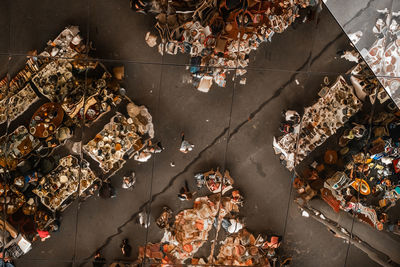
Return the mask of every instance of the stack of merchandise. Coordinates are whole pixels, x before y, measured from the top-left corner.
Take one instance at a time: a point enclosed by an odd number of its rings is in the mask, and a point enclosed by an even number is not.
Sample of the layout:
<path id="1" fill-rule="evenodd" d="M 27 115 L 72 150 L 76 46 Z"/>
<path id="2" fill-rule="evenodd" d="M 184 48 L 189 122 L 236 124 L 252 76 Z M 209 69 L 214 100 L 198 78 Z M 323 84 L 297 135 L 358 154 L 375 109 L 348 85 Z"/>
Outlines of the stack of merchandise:
<path id="1" fill-rule="evenodd" d="M 280 245 L 281 238 L 273 235 L 269 235 L 263 238 L 260 234 L 256 239 L 246 228 L 238 217 L 239 209 L 243 204 L 243 199 L 238 190 L 233 190 L 230 196 L 221 196 L 226 192 L 221 192 L 221 187 L 219 193 L 196 198 L 192 209 L 186 209 L 180 212 L 175 216 L 175 220 L 172 223 L 172 211 L 165 206 L 161 215 L 157 220 L 157 225 L 165 231 L 162 240 L 158 243 L 149 243 L 144 247 L 139 247 L 139 256 L 138 260 L 142 261 L 145 257 L 151 261 L 151 264 L 163 264 L 167 265 L 180 264 L 204 265 L 211 264 L 222 265 L 255 266 L 270 266 L 270 263 L 280 260 L 275 251 Z M 224 229 L 226 237 L 222 244 L 216 257 L 211 253 L 208 259 L 199 258 L 195 255 L 199 250 L 209 239 L 209 233 L 215 227 L 217 233 L 222 229 Z M 208 177 L 218 175 L 222 178 L 222 174 L 218 171 L 213 171 L 205 172 L 203 177 Z M 227 170 L 223 178 L 230 177 L 230 182 L 234 183 Z M 198 181 L 201 175 L 197 174 L 194 178 Z M 232 190 L 231 186 L 227 191 Z"/>
<path id="2" fill-rule="evenodd" d="M 208 92 L 213 82 L 222 87 L 226 86 L 226 73 L 231 69 L 237 69 L 236 74 L 240 76 L 245 74 L 250 52 L 257 49 L 262 42 L 270 41 L 274 33 L 281 33 L 291 25 L 298 16 L 299 9 L 314 6 L 320 1 L 308 0 L 271 0 L 265 1 L 243 0 L 226 0 L 222 1 L 210 0 L 171 1 L 151 0 L 131 0 L 131 8 L 142 13 L 151 13 L 156 15 L 157 22 L 155 26 L 161 38 L 158 48 L 161 54 L 166 53 L 174 55 L 179 52 L 191 54 L 191 71 L 193 79 L 193 83 L 200 91 Z M 149 32 L 145 38 L 150 47 L 157 45 L 157 37 Z"/>

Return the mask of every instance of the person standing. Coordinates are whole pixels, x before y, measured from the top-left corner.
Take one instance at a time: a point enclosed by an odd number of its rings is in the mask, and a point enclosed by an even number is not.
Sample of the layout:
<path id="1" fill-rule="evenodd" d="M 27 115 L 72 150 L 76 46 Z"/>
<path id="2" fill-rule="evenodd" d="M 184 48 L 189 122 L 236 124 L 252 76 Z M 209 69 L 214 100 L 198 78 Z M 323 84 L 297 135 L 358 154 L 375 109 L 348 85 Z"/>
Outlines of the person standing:
<path id="1" fill-rule="evenodd" d="M 123 255 L 123 256 L 128 257 L 130 257 L 131 253 L 131 246 L 129 245 L 129 241 L 128 239 L 124 239 L 122 242 L 120 248 L 121 246 L 121 251 Z"/>
<path id="2" fill-rule="evenodd" d="M 103 267 L 105 265 L 106 261 L 101 255 L 99 251 L 97 251 L 94 257 L 94 259 L 92 263 L 93 265 L 93 267 Z"/>
<path id="3" fill-rule="evenodd" d="M 196 192 L 193 192 L 193 193 L 189 191 L 189 186 L 187 181 L 185 179 L 185 184 L 180 190 L 180 194 L 179 192 L 178 197 L 181 201 L 192 200 Z"/>
<path id="4" fill-rule="evenodd" d="M 135 172 L 132 172 L 130 176 L 123 177 L 122 188 L 125 189 L 132 190 L 135 184 L 136 180 Z"/>
<path id="5" fill-rule="evenodd" d="M 102 184 L 100 189 L 99 192 L 100 197 L 107 199 L 108 198 L 114 198 L 116 197 L 116 193 L 115 189 L 112 185 L 109 179 L 106 179 Z"/>
<path id="6" fill-rule="evenodd" d="M 181 134 L 181 143 L 180 150 L 181 152 L 186 154 L 187 153 L 193 150 L 194 146 L 194 145 L 185 140 L 184 133 L 183 131 Z"/>

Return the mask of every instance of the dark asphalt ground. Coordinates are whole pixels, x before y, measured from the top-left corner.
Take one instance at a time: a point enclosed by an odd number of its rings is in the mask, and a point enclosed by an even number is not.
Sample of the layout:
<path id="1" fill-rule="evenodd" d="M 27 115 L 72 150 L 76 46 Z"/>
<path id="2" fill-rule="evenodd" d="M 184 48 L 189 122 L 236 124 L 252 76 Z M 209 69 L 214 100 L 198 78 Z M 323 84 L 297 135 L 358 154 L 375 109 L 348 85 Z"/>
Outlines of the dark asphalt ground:
<path id="1" fill-rule="evenodd" d="M 332 81 L 351 67 L 352 63 L 335 58 L 337 50 L 350 49 L 349 41 L 328 11 L 324 9 L 317 20 L 299 25 L 273 37 L 271 43 L 264 44 L 255 52 L 251 53 L 246 85 L 239 85 L 239 79 L 232 80 L 232 74 L 225 88 L 213 87 L 208 94 L 201 93 L 187 83 L 189 57 L 185 55 L 171 56 L 161 56 L 155 48 L 149 48 L 144 41 L 145 33 L 153 29 L 154 18 L 130 11 L 128 0 L 44 0 L 40 1 L 12 0 L 0 2 L 0 25 L 3 34 L 0 40 L 0 63 L 2 76 L 8 71 L 11 75 L 22 66 L 27 52 L 34 49 L 42 50 L 48 40 L 53 39 L 66 25 L 79 25 L 83 36 L 91 41 L 96 49 L 91 53 L 109 67 L 120 65 L 125 65 L 125 79 L 123 83 L 128 95 L 135 103 L 147 106 L 153 117 L 156 137 L 166 149 L 146 163 L 128 161 L 122 169 L 111 178 L 117 190 L 117 199 L 104 200 L 94 197 L 82 203 L 73 203 L 63 214 L 61 229 L 45 242 L 36 243 L 29 253 L 16 261 L 16 266 L 42 267 L 53 266 L 91 266 L 90 261 L 96 249 L 101 248 L 106 260 L 122 259 L 119 247 L 121 240 L 128 237 L 133 248 L 131 260 L 137 258 L 137 246 L 159 241 L 163 234 L 154 223 L 164 205 L 168 205 L 176 213 L 193 204 L 180 202 L 176 195 L 186 179 L 194 191 L 193 174 L 218 167 L 228 169 L 235 180 L 235 186 L 245 195 L 245 204 L 240 213 L 246 219 L 247 228 L 255 234 L 273 232 L 283 236 L 283 253 L 293 256 L 293 266 L 355 266 L 378 266 L 359 250 L 351 246 L 347 255 L 347 244 L 336 238 L 320 224 L 310 219 L 302 217 L 292 200 L 291 183 L 292 174 L 281 165 L 272 148 L 272 137 L 277 134 L 283 108 L 301 110 L 315 101 L 325 75 Z M 373 229 L 359 225 L 359 234 L 368 237 L 382 247 L 390 247 L 393 251 L 399 244 L 398 239 L 384 232 L 378 233 Z M 133 192 L 121 189 L 121 177 L 133 170 L 137 173 L 137 183 Z M 183 154 L 178 151 L 181 131 L 196 148 L 191 153 Z M 136 222 L 138 212 L 145 209 L 150 213 L 151 225 L 149 229 L 142 228 Z M 83 139 L 95 134 L 101 127 L 85 128 Z M 346 214 L 340 213 L 338 220 L 352 219 Z M 33 106 L 20 120 L 30 117 L 29 113 L 34 111 Z M 209 253 L 207 243 L 201 253 L 205 256 Z M 7 131 L 11 132 L 18 123 L 14 122 Z M 175 167 L 170 166 L 171 161 L 175 163 Z"/>

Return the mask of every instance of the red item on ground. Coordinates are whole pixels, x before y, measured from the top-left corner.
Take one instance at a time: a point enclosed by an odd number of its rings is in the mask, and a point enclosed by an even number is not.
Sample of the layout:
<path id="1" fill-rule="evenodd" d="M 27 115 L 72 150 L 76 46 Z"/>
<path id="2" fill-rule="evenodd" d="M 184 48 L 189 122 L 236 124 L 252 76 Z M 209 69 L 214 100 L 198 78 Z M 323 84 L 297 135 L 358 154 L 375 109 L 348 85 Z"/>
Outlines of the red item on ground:
<path id="1" fill-rule="evenodd" d="M 38 229 L 37 231 L 38 233 L 40 238 L 46 238 L 50 235 L 48 231 L 43 231 Z"/>

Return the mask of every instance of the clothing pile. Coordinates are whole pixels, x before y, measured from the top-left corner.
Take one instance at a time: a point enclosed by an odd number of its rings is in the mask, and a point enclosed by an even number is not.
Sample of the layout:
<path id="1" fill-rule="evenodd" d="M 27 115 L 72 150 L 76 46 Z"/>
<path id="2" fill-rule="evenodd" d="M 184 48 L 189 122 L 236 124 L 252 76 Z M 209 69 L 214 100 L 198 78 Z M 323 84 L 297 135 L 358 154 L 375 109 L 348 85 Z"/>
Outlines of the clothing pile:
<path id="1" fill-rule="evenodd" d="M 255 265 L 260 266 L 269 266 L 270 262 L 278 259 L 275 251 L 280 245 L 281 238 L 273 235 L 270 235 L 264 238 L 260 235 L 256 238 L 245 229 L 245 225 L 238 216 L 239 209 L 243 204 L 243 198 L 238 190 L 233 190 L 229 196 L 222 196 L 221 191 L 217 193 L 206 196 L 195 198 L 193 209 L 187 209 L 180 212 L 175 216 L 175 220 L 172 223 L 172 212 L 168 207 L 164 207 L 160 216 L 157 220 L 157 225 L 165 231 L 162 240 L 158 243 L 149 243 L 144 247 L 140 247 L 138 261 L 142 261 L 145 256 L 151 261 L 151 264 L 191 264 L 193 265 L 204 264 L 238 265 L 243 266 Z M 197 258 L 195 254 L 209 240 L 209 234 L 214 226 L 218 233 L 222 228 L 227 232 L 221 236 L 227 235 L 216 257 L 212 254 L 207 259 L 201 258 Z M 204 177 L 209 177 L 214 175 L 218 175 L 222 178 L 221 173 L 217 170 L 204 173 Z M 225 177 L 230 177 L 229 172 L 225 172 Z"/>
<path id="2" fill-rule="evenodd" d="M 223 88 L 226 84 L 226 75 L 229 70 L 236 69 L 236 75 L 241 76 L 247 72 L 244 68 L 248 66 L 250 52 L 257 49 L 262 42 L 270 41 L 274 33 L 281 33 L 294 22 L 301 8 L 310 8 L 318 4 L 318 0 L 190 0 L 182 1 L 174 0 L 170 1 L 160 0 L 131 0 L 131 8 L 138 12 L 155 15 L 157 20 L 155 27 L 159 33 L 161 40 L 158 46 L 159 52 L 174 55 L 179 52 L 191 54 L 190 69 L 193 85 L 203 92 L 208 92 L 213 82 Z M 157 44 L 157 36 L 149 32 L 144 39 L 152 47 Z"/>
<path id="3" fill-rule="evenodd" d="M 275 256 L 275 251 L 280 245 L 280 238 L 276 236 L 267 236 L 265 239 L 260 235 L 256 238 L 244 228 L 237 233 L 227 237 L 222 243 L 219 253 L 215 262 L 215 264 L 227 266 L 271 266 L 268 258 Z"/>

